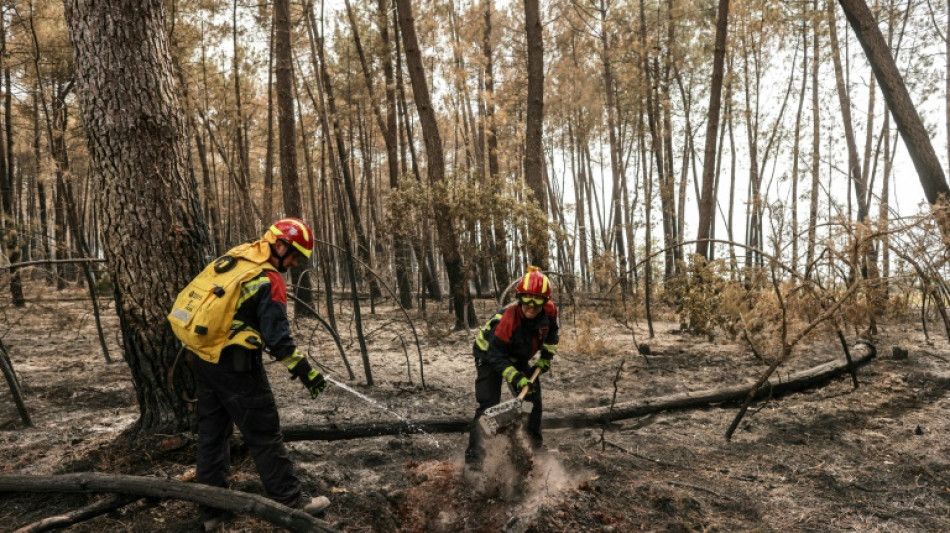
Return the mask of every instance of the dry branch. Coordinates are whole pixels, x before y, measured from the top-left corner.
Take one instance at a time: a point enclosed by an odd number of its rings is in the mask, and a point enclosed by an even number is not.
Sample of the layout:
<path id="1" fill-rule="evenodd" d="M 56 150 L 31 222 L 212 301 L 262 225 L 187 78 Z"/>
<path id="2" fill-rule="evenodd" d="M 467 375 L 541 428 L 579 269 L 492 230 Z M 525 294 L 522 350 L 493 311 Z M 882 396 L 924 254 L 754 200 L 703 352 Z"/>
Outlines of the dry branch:
<path id="1" fill-rule="evenodd" d="M 55 529 L 59 529 L 91 519 L 127 505 L 140 499 L 140 497 L 115 494 L 84 507 L 76 509 L 57 515 L 51 516 L 15 530 L 14 533 L 38 533 Z"/>
<path id="2" fill-rule="evenodd" d="M 606 423 L 667 411 L 705 408 L 724 403 L 740 402 L 749 395 L 751 383 L 716 389 L 683 393 L 616 404 L 612 407 L 601 407 L 548 416 L 544 420 L 544 428 L 572 428 L 597 427 Z M 468 431 L 472 420 L 468 418 L 457 417 L 453 418 L 435 418 L 413 421 L 411 427 L 403 421 L 361 422 L 346 424 L 284 426 L 283 431 L 286 441 L 317 440 L 329 441 L 417 433 L 454 433 Z M 835 360 L 796 373 L 774 376 L 759 388 L 754 398 L 775 398 L 821 386 L 850 371 L 846 360 Z M 866 354 L 852 361 L 853 369 L 867 364 L 877 353 L 872 345 L 861 344 Z"/>
<path id="3" fill-rule="evenodd" d="M 294 532 L 334 532 L 326 523 L 303 512 L 280 504 L 263 496 L 203 485 L 158 478 L 126 475 L 114 475 L 98 473 L 79 473 L 73 474 L 42 476 L 12 475 L 0 475 L 0 492 L 36 492 L 53 493 L 76 492 L 105 492 L 156 498 L 185 500 L 241 514 L 251 515 Z"/>
<path id="4" fill-rule="evenodd" d="M 1 340 L 0 341 L 0 368 L 8 384 L 18 412 L 25 427 L 31 427 L 32 423 L 31 418 L 22 397 L 21 387 L 12 365 L 12 362 Z"/>

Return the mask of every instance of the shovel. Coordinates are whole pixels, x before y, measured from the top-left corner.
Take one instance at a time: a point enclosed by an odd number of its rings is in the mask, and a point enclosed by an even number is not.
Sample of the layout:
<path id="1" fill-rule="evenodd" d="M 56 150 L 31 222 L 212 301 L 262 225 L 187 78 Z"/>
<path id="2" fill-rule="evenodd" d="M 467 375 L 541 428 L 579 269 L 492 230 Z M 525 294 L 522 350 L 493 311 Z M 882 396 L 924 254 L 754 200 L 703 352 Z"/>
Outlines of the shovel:
<path id="1" fill-rule="evenodd" d="M 488 436 L 495 436 L 499 430 L 509 425 L 520 418 L 523 413 L 530 413 L 533 409 L 534 404 L 531 402 L 525 402 L 524 398 L 530 390 L 530 385 L 523 387 L 518 396 L 513 399 L 496 405 L 485 410 L 479 420 L 481 427 Z M 542 370 L 540 368 L 536 368 L 529 379 L 529 383 L 533 383 Z"/>

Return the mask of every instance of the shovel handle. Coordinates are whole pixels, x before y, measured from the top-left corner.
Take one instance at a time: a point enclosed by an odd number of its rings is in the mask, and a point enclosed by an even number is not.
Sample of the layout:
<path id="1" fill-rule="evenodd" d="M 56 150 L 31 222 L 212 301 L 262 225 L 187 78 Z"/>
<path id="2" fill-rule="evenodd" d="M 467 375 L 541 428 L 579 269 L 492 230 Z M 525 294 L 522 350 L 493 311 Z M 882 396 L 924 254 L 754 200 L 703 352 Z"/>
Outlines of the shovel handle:
<path id="1" fill-rule="evenodd" d="M 529 383 L 533 383 L 538 376 L 540 375 L 541 371 L 541 367 L 535 367 L 534 371 L 529 379 Z M 530 385 L 526 385 L 528 386 L 523 387 L 518 396 L 518 399 L 522 399 L 526 396 L 530 389 Z"/>

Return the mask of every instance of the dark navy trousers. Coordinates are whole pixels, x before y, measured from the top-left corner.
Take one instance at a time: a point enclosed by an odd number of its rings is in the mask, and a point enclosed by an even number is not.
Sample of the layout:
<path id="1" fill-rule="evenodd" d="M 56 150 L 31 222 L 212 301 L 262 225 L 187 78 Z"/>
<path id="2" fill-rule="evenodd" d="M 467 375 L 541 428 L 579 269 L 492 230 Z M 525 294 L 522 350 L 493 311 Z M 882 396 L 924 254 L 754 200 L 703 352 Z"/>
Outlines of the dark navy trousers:
<path id="1" fill-rule="evenodd" d="M 503 380 L 503 376 L 481 358 L 476 357 L 475 361 L 477 374 L 475 382 L 475 394 L 478 405 L 475 414 L 469 437 L 468 454 L 483 454 L 482 445 L 482 432 L 478 419 L 485 410 L 500 403 Z M 535 445 L 540 445 L 542 441 L 541 426 L 543 407 L 542 403 L 541 382 L 540 375 L 534 382 L 535 390 L 525 400 L 534 403 L 533 411 L 528 415 L 526 433 Z M 520 362 L 512 365 L 529 377 L 533 371 L 530 365 Z M 521 391 L 512 391 L 516 395 Z"/>
<path id="2" fill-rule="evenodd" d="M 255 463 L 257 470 L 268 496 L 277 502 L 293 506 L 301 496 L 301 487 L 282 436 L 276 403 L 265 372 L 259 352 L 233 354 L 226 351 L 216 365 L 196 357 L 192 359 L 198 394 L 198 441 L 196 482 L 226 488 L 230 464 L 229 443 L 235 424 L 239 429 Z"/>

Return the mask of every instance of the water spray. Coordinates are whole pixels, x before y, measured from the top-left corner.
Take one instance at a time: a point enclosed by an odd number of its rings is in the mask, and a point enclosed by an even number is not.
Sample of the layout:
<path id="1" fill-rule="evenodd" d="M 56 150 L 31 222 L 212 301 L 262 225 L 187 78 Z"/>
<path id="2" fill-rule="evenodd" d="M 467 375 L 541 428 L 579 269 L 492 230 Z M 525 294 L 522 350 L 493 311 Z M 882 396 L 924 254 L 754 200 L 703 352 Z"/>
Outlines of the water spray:
<path id="1" fill-rule="evenodd" d="M 384 411 L 394 416 L 406 425 L 412 432 L 422 434 L 428 437 L 430 441 L 434 444 L 436 448 L 440 447 L 438 441 L 430 434 L 404 416 L 386 406 L 382 403 L 364 394 L 334 378 L 324 375 L 325 379 L 329 382 L 335 385 L 359 398 L 368 404 L 376 408 Z"/>

